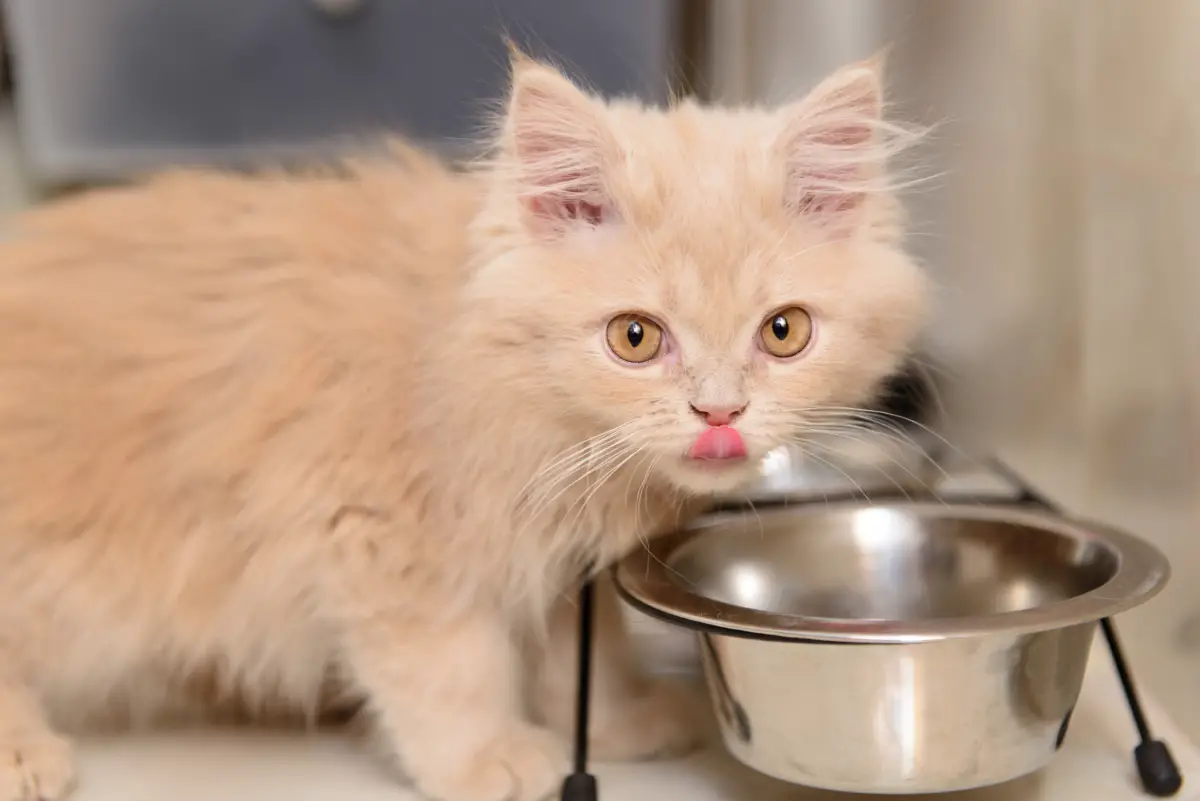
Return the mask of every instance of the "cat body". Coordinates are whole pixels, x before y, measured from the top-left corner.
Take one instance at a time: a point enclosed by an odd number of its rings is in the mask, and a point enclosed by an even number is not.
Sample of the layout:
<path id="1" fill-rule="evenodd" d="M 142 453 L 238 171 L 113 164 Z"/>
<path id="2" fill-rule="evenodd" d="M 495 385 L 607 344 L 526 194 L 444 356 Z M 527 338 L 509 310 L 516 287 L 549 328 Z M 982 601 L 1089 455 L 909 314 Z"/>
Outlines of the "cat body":
<path id="1" fill-rule="evenodd" d="M 704 109 L 688 102 L 665 112 L 591 98 L 549 67 L 519 57 L 495 156 L 483 169 L 458 173 L 401 144 L 389 158 L 309 177 L 178 172 L 134 187 L 87 193 L 30 213 L 0 250 L 0 801 L 60 798 L 74 783 L 67 732 L 93 723 L 154 721 L 172 713 L 315 719 L 331 709 L 365 704 L 389 749 L 423 792 L 446 801 L 526 801 L 546 795 L 565 772 L 572 680 L 571 595 L 582 570 L 607 563 L 752 473 L 755 458 L 793 437 L 806 410 L 863 404 L 904 357 L 921 319 L 925 280 L 900 247 L 896 204 L 877 183 L 878 65 L 848 67 L 795 107 L 778 111 Z M 680 695 L 634 670 L 610 590 L 602 589 L 594 739 L 604 755 L 633 758 L 684 749 L 696 735 Z M 739 449 L 695 456 L 709 434 Z"/>

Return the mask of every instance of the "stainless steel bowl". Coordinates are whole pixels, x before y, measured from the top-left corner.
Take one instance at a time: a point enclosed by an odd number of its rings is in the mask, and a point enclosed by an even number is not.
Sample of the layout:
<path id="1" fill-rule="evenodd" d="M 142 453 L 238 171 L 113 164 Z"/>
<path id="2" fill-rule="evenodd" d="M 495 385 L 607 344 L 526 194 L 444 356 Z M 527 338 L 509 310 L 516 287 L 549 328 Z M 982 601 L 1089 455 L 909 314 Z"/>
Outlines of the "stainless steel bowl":
<path id="1" fill-rule="evenodd" d="M 1096 622 L 1148 600 L 1166 583 L 1169 571 L 1165 557 L 1143 541 L 1112 529 L 1015 507 L 905 503 L 883 505 L 839 504 L 716 514 L 660 539 L 616 565 L 615 580 L 622 594 L 638 608 L 698 631 L 706 679 L 726 745 L 737 758 L 758 771 L 798 784 L 853 792 L 912 793 L 960 790 L 1003 782 L 1041 769 L 1055 753 L 1079 693 Z"/>

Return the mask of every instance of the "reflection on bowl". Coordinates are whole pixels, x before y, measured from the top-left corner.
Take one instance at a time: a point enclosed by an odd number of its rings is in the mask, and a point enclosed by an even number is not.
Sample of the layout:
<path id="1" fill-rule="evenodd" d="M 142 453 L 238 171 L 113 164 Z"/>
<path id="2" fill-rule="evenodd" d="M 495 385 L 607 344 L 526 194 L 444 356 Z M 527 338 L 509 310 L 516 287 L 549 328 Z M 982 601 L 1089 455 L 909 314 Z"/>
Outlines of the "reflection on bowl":
<path id="1" fill-rule="evenodd" d="M 1040 607 L 1094 590 L 1113 578 L 1118 568 L 1116 553 L 1095 542 L 1081 542 L 1066 536 L 1003 520 L 930 519 L 922 523 L 896 508 L 868 508 L 849 512 L 802 516 L 770 514 L 741 520 L 752 532 L 747 536 L 729 536 L 728 527 L 714 526 L 701 530 L 671 553 L 671 577 L 699 596 L 750 609 L 799 617 L 910 621 L 990 615 Z"/>

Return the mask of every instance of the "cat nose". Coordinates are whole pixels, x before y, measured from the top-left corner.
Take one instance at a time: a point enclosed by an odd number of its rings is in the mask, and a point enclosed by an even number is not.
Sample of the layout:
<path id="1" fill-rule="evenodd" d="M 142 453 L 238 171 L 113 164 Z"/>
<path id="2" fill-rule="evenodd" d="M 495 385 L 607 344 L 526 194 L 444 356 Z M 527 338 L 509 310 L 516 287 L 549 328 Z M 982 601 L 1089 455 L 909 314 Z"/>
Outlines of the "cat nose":
<path id="1" fill-rule="evenodd" d="M 744 412 L 746 405 L 728 405 L 706 404 L 698 405 L 690 404 L 690 409 L 710 426 L 723 426 L 731 423 Z"/>

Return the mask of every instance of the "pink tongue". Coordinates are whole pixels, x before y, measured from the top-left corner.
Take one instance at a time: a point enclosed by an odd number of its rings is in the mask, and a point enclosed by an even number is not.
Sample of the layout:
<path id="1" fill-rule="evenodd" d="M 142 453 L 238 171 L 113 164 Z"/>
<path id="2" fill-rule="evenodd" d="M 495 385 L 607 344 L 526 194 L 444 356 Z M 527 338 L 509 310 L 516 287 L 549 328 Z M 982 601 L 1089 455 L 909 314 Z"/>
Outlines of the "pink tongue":
<path id="1" fill-rule="evenodd" d="M 728 426 L 718 426 L 709 428 L 698 437 L 687 453 L 688 458 L 703 460 L 716 460 L 746 458 L 745 446 L 741 437 L 737 430 Z"/>

